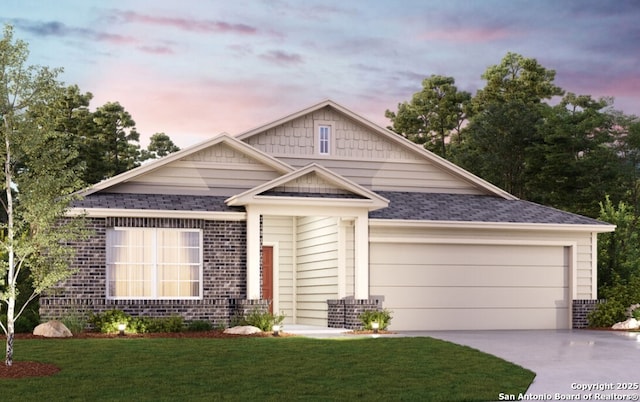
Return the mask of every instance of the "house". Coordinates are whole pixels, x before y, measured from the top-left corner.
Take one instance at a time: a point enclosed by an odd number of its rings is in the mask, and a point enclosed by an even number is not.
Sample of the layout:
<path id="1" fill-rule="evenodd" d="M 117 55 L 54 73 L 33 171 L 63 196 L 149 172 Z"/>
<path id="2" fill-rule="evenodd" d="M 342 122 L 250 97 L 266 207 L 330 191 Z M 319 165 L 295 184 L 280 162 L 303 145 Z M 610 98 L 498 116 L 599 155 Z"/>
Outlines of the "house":
<path id="1" fill-rule="evenodd" d="M 101 311 L 118 308 L 134 315 L 181 315 L 187 320 L 207 320 L 226 326 L 233 315 L 256 307 L 286 314 L 285 323 L 354 328 L 358 325 L 358 315 L 365 309 L 384 308 L 393 311 L 392 330 L 525 329 L 569 328 L 584 325 L 584 312 L 597 301 L 597 234 L 615 230 L 613 225 L 522 200 L 331 101 L 327 100 L 237 136 L 223 134 L 99 183 L 85 190 L 70 212 L 85 214 L 94 235 L 77 245 L 76 274 L 40 300 L 42 317 L 61 317 L 70 307 Z"/>

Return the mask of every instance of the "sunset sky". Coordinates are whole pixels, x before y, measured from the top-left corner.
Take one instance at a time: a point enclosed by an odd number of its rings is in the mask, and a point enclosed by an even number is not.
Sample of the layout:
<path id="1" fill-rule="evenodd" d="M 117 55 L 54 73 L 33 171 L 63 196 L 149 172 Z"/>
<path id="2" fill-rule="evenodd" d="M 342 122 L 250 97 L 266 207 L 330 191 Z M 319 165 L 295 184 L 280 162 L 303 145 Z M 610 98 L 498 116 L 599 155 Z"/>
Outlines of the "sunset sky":
<path id="1" fill-rule="evenodd" d="M 441 0 L 352 1 L 236 0 L 129 0 L 125 1 L 71 0 L 0 0 L 0 22 L 14 25 L 15 37 L 29 42 L 31 64 L 65 68 L 60 80 L 93 94 L 92 109 L 111 101 L 120 102 L 136 121 L 143 147 L 154 132 L 165 132 L 182 148 L 222 132 L 239 133 L 329 98 L 382 126 L 390 124 L 383 114 L 421 89 L 421 80 L 433 74 L 453 76 L 459 89 L 473 93 L 485 85 L 481 77 L 488 66 L 498 64 L 508 51 L 537 59 L 542 66 L 556 71 L 556 84 L 572 93 L 615 97 L 614 109 L 640 116 L 640 1 L 630 0 Z"/>

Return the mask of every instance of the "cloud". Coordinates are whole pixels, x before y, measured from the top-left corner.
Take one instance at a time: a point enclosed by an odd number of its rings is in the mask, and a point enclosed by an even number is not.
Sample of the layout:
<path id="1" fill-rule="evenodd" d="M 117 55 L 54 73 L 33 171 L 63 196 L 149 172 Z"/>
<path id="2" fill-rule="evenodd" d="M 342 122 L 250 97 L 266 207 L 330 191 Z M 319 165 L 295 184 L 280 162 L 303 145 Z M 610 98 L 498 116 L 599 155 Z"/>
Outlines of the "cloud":
<path id="1" fill-rule="evenodd" d="M 59 21 L 50 21 L 46 22 L 36 21 L 32 21 L 21 19 L 17 19 L 12 21 L 16 27 L 40 37 L 46 37 L 50 36 L 61 37 L 72 37 L 85 39 L 89 38 L 96 41 L 120 44 L 124 44 L 137 43 L 137 39 L 131 37 L 118 34 L 113 34 L 86 28 L 71 27 Z"/>
<path id="2" fill-rule="evenodd" d="M 290 53 L 278 50 L 273 50 L 268 52 L 261 55 L 260 58 L 269 62 L 280 65 L 287 65 L 298 64 L 303 63 L 303 59 L 300 54 Z"/>
<path id="3" fill-rule="evenodd" d="M 427 31 L 419 35 L 418 39 L 430 41 L 441 41 L 459 43 L 482 43 L 505 39 L 513 37 L 514 32 L 501 28 L 462 28 L 453 30 L 448 29 Z"/>
<path id="4" fill-rule="evenodd" d="M 134 23 L 170 27 L 185 31 L 204 33 L 231 33 L 247 35 L 253 35 L 257 33 L 257 29 L 250 25 L 239 23 L 232 23 L 224 21 L 191 19 L 174 17 L 154 16 L 142 14 L 131 11 L 114 11 L 110 14 L 115 19 L 125 23 Z"/>
<path id="5" fill-rule="evenodd" d="M 175 54 L 174 50 L 171 47 L 167 46 L 139 46 L 138 49 L 143 52 L 151 54 L 166 55 L 170 55 Z"/>

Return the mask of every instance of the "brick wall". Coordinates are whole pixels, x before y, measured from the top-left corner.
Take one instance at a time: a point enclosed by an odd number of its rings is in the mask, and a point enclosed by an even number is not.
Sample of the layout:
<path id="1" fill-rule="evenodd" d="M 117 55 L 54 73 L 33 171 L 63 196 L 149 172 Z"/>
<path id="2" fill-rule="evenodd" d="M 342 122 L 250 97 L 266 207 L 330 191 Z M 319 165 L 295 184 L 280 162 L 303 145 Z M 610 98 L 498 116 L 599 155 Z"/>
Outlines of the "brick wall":
<path id="1" fill-rule="evenodd" d="M 162 317 L 180 314 L 186 321 L 197 320 L 206 320 L 212 322 L 214 326 L 221 325 L 227 326 L 232 315 L 246 297 L 246 225 L 244 221 L 208 221 L 192 219 L 141 218 L 87 218 L 87 226 L 94 232 L 88 240 L 76 243 L 77 253 L 72 266 L 78 271 L 60 286 L 42 295 L 40 302 L 40 314 L 43 321 L 63 317 L 72 312 L 79 311 L 99 313 L 111 309 L 120 309 L 134 316 L 145 316 Z M 198 228 L 203 230 L 203 296 L 201 300 L 106 300 L 106 229 L 114 226 L 126 227 Z"/>
<path id="2" fill-rule="evenodd" d="M 371 310 L 377 311 L 382 310 L 382 298 L 361 299 L 345 298 L 334 300 L 327 300 L 328 306 L 328 327 L 333 328 L 358 329 L 362 328 L 362 324 L 359 317 L 363 312 Z"/>
<path id="3" fill-rule="evenodd" d="M 578 300 L 573 300 L 572 307 L 572 328 L 577 329 L 588 328 L 588 322 L 587 317 L 589 313 L 595 309 L 597 305 L 604 302 L 602 299 L 598 300 L 593 300 L 582 299 Z"/>

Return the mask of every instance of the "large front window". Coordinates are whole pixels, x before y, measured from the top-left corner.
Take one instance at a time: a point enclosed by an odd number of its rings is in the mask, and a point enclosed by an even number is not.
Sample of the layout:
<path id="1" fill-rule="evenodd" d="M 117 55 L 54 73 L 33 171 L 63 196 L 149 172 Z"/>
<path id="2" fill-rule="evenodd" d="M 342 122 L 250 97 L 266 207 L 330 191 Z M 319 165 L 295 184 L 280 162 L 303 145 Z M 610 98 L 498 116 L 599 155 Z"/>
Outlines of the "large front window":
<path id="1" fill-rule="evenodd" d="M 202 270 L 201 231 L 196 229 L 127 228 L 115 228 L 107 231 L 107 297 L 113 299 L 200 299 L 202 291 Z"/>

